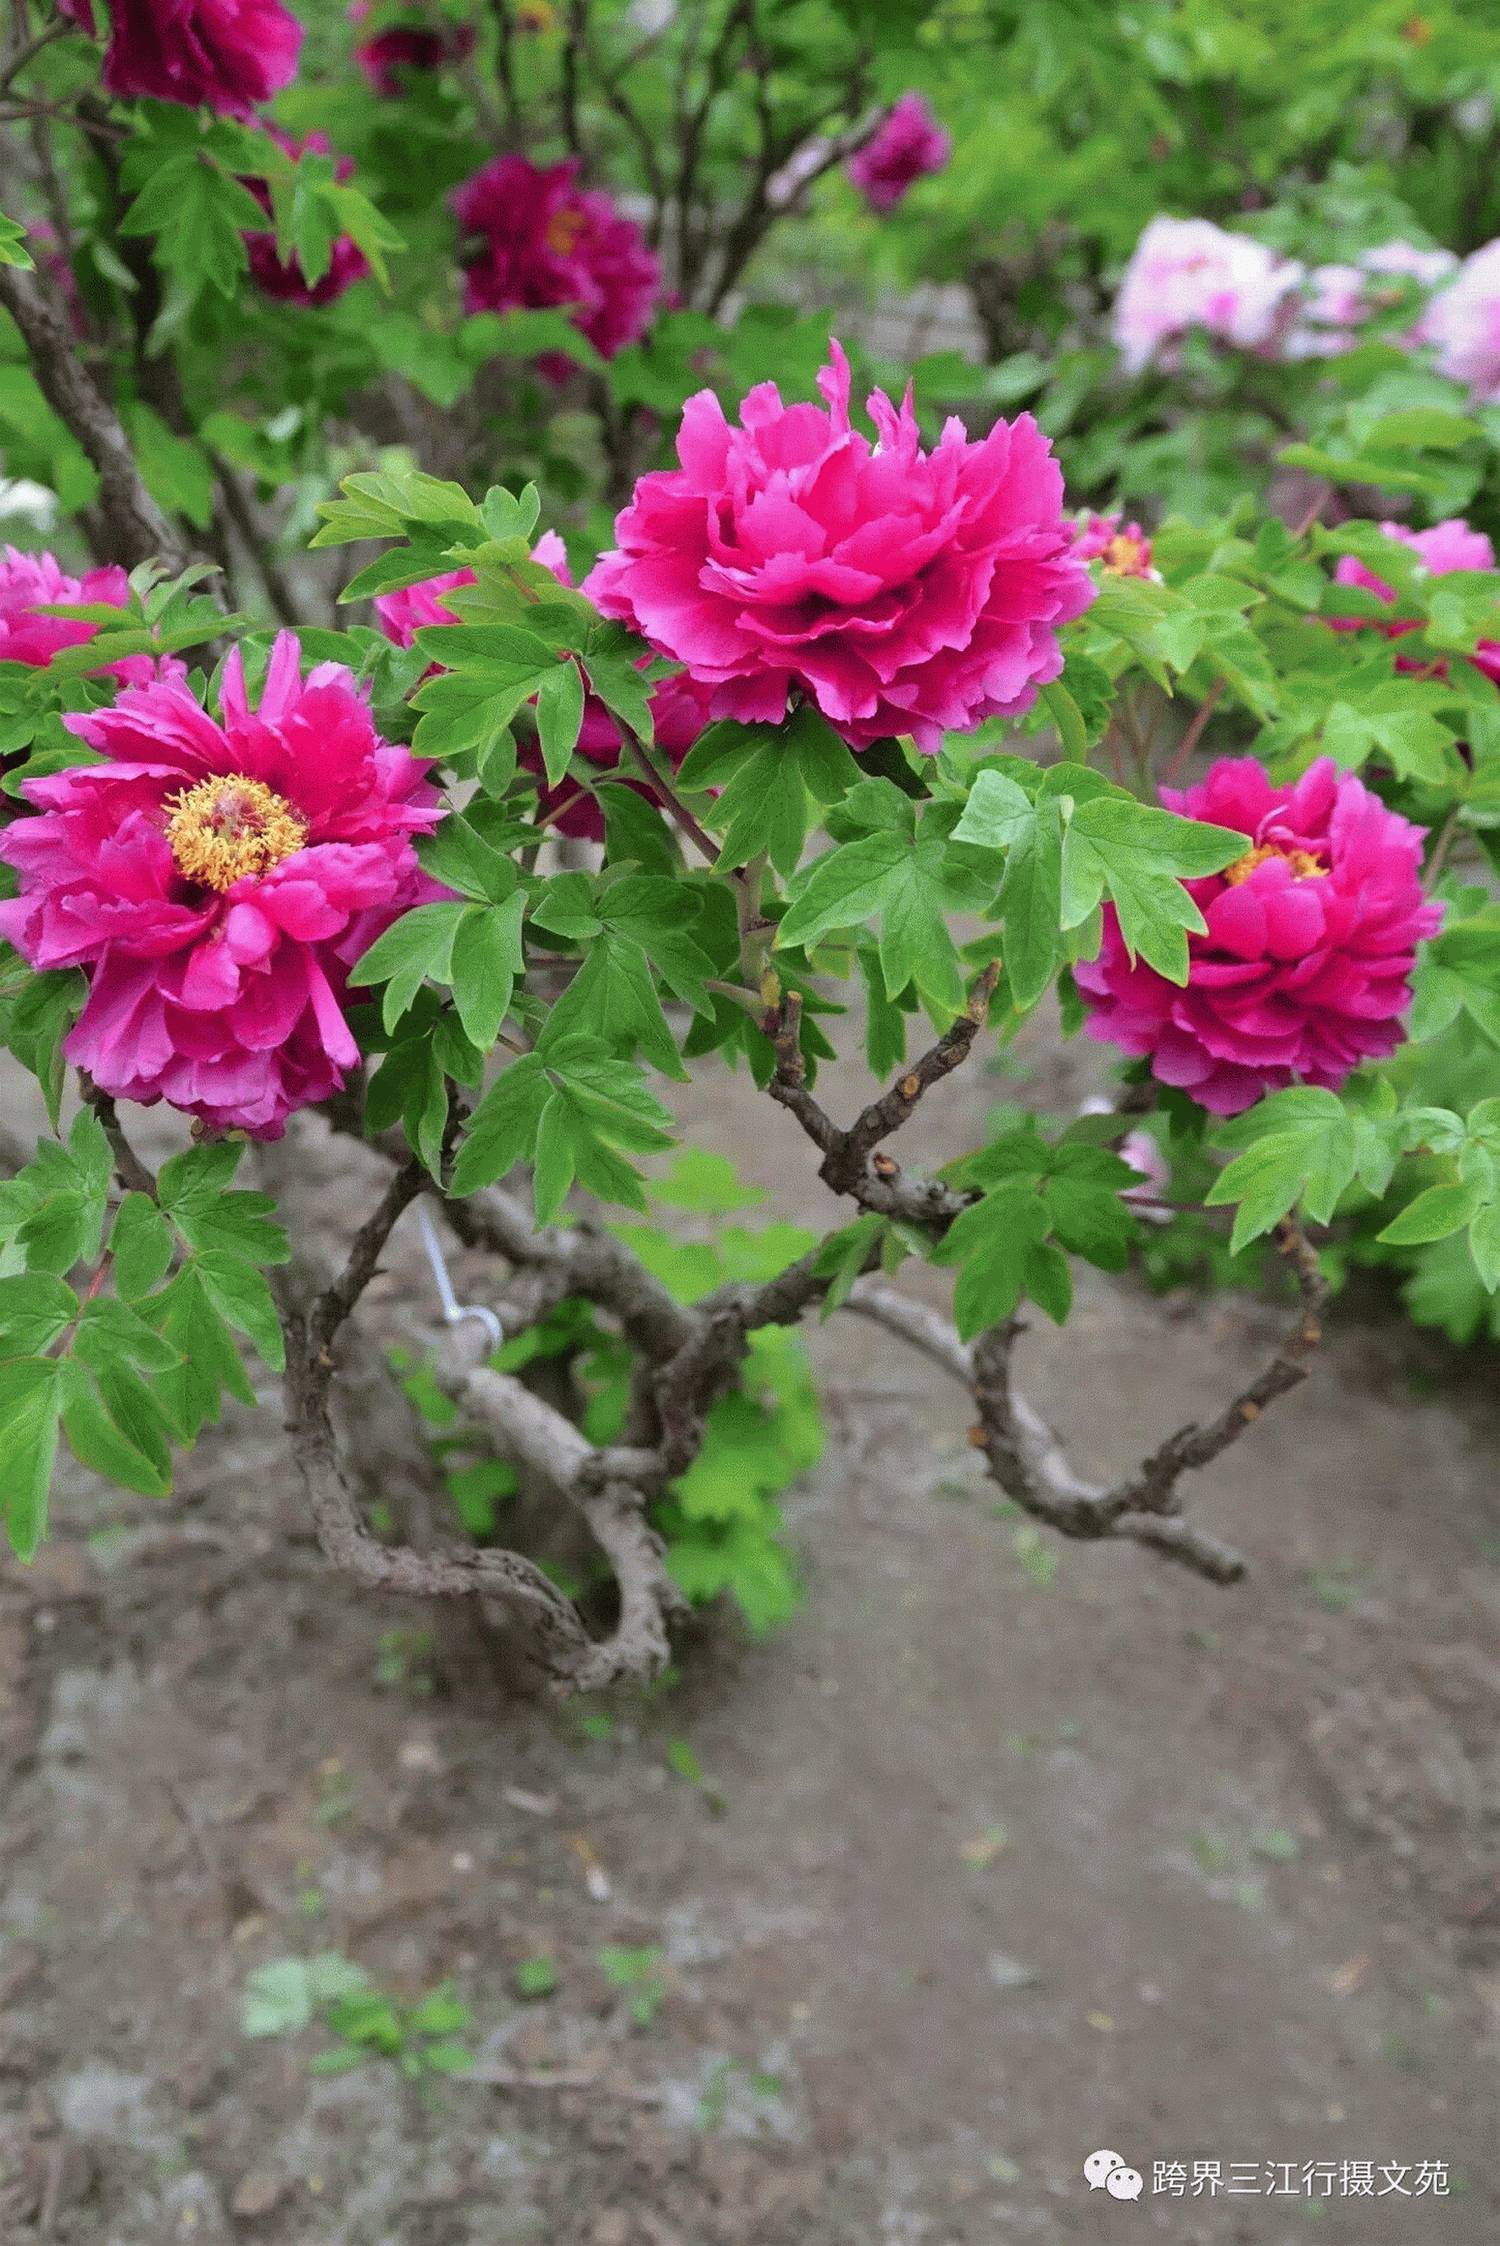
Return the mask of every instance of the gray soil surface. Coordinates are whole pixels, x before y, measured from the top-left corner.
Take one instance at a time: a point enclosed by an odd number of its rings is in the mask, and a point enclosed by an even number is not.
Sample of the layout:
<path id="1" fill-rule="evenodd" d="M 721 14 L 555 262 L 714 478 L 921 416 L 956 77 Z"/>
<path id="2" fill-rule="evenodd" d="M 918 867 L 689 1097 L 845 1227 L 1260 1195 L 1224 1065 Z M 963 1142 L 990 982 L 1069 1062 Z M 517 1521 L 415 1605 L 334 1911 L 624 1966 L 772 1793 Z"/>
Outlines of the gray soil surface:
<path id="1" fill-rule="evenodd" d="M 1343 1320 L 1313 1381 L 1267 1416 L 1190 1493 L 1196 1516 L 1251 1555 L 1251 1580 L 1222 1592 L 1135 1549 L 1056 1544 L 996 1503 L 943 1376 L 873 1329 L 836 1320 L 808 1336 L 827 1389 L 829 1452 L 788 1506 L 806 1594 L 795 1621 L 759 1645 L 718 1616 L 689 1636 L 675 1682 L 607 1706 L 547 1709 L 516 1699 L 471 1631 L 358 1594 L 326 1571 L 302 1525 L 275 1409 L 236 1414 L 187 1460 L 172 1504 L 156 1508 L 71 1474 L 55 1539 L 31 1571 L 0 1565 L 0 2240 L 88 2246 L 530 2246 L 948 2246 L 1154 2237 L 1187 2245 L 1488 2246 L 1499 2236 L 1500 1425 L 1474 1368 L 1439 1367 L 1406 1329 Z M 1026 1376 L 1089 1470 L 1118 1469 L 1178 1419 L 1222 1403 L 1278 1314 L 1246 1297 L 1167 1301 L 1092 1279 L 1069 1330 L 1027 1338 Z M 452 1980 L 470 2010 L 478 2079 L 404 2076 L 384 2059 L 338 2075 L 308 2072 L 324 2031 L 247 2040 L 239 2025 L 246 1977 L 267 1961 L 339 1951 L 405 1999 Z M 718 1082 L 687 1095 L 701 1142 L 729 1151 L 789 1216 L 823 1214 L 807 1151 L 784 1113 Z M 936 1093 L 919 1120 L 930 1146 L 971 1140 L 997 1087 L 978 1073 Z M 1153 2162 L 1255 2164 L 1254 2193 L 1153 2191 Z M 381 1290 L 395 1329 L 426 1301 L 406 1225 Z M 1081 2163 L 1108 2146 L 1146 2175 L 1137 2203 L 1089 2192 Z M 1375 2197 L 1305 2194 L 1304 2162 L 1373 2162 Z M 659 1950 L 658 1986 L 616 1987 L 599 1960 L 610 1947 Z M 548 1956 L 555 1991 L 522 2000 L 517 1966 Z M 1409 2196 L 1418 2162 L 1446 2162 L 1449 2194 Z M 330 1212 L 355 1211 L 362 1175 L 343 1158 Z M 1040 1101 L 1059 1103 L 1062 1063 L 1041 1052 Z"/>

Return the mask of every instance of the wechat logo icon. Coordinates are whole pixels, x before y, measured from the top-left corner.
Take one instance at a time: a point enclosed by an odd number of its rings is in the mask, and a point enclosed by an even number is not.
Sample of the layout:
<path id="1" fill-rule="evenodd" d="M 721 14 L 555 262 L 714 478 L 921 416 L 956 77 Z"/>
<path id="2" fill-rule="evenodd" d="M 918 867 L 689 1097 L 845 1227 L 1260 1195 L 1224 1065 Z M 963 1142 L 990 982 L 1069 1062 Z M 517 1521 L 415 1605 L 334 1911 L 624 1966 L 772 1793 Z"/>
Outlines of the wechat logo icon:
<path id="1" fill-rule="evenodd" d="M 1083 2164 L 1083 2172 L 1091 2191 L 1103 2188 L 1113 2197 L 1123 2200 L 1135 2200 L 1142 2194 L 1143 2178 L 1140 2172 L 1129 2166 L 1117 2152 L 1101 2149 L 1090 2154 Z"/>

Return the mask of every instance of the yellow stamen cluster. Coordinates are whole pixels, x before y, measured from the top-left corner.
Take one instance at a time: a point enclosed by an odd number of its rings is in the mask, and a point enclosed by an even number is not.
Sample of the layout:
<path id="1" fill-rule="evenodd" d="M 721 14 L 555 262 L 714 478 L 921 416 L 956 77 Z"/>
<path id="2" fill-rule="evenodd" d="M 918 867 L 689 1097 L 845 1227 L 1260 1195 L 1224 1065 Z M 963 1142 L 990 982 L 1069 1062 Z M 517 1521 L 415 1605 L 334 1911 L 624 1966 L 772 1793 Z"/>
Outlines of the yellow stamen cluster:
<path id="1" fill-rule="evenodd" d="M 246 875 L 259 875 L 306 845 L 308 826 L 285 799 L 262 782 L 237 773 L 210 777 L 168 799 L 167 838 L 180 871 L 190 880 L 223 893 Z"/>
<path id="2" fill-rule="evenodd" d="M 554 213 L 545 231 L 544 240 L 547 248 L 556 254 L 566 256 L 572 253 L 588 226 L 588 214 L 574 206 L 565 206 Z"/>
<path id="3" fill-rule="evenodd" d="M 1102 567 L 1106 572 L 1123 576 L 1137 576 L 1145 573 L 1148 549 L 1144 542 L 1119 531 L 1111 537 L 1100 555 Z"/>
<path id="4" fill-rule="evenodd" d="M 1310 853 L 1299 848 L 1286 849 L 1266 842 L 1252 849 L 1224 870 L 1222 877 L 1230 885 L 1239 885 L 1249 878 L 1260 865 L 1276 858 L 1285 859 L 1296 879 L 1324 877 L 1328 870 Z"/>

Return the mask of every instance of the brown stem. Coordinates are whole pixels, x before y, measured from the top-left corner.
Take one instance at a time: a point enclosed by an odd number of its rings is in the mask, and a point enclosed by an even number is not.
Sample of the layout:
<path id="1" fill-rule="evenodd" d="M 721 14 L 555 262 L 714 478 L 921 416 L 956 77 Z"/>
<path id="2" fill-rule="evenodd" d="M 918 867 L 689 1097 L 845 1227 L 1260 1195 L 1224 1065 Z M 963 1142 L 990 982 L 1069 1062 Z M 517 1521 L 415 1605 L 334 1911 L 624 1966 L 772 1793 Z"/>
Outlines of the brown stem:
<path id="1" fill-rule="evenodd" d="M 128 1192 L 141 1192 L 154 1200 L 156 1194 L 156 1179 L 132 1147 L 119 1120 L 114 1098 L 95 1085 L 81 1070 L 78 1078 L 83 1098 L 99 1120 L 111 1147 L 117 1177 Z"/>
<path id="2" fill-rule="evenodd" d="M 189 556 L 176 531 L 145 486 L 118 414 L 100 391 L 80 359 L 64 305 L 52 283 L 39 273 L 0 265 L 0 299 L 19 327 L 44 396 L 78 441 L 100 476 L 99 508 L 114 558 L 131 566 L 158 557 L 173 571 L 186 567 Z"/>
<path id="3" fill-rule="evenodd" d="M 650 759 L 637 735 L 617 717 L 615 721 L 633 758 L 656 793 L 710 866 L 717 865 L 720 853 L 717 846 L 688 809 L 669 782 Z M 736 878 L 741 878 L 741 869 L 735 869 Z"/>
<path id="4" fill-rule="evenodd" d="M 282 623 L 295 626 L 299 620 L 299 603 L 238 474 L 221 456 L 214 454 L 214 466 L 228 517 L 253 561 L 272 606 Z"/>
<path id="5" fill-rule="evenodd" d="M 408 1205 L 419 1195 L 429 1181 L 425 1165 L 413 1154 L 394 1171 L 376 1208 L 356 1233 L 344 1269 L 317 1297 L 307 1321 L 308 1345 L 323 1357 L 336 1334 L 372 1279 L 393 1228 Z"/>
<path id="6" fill-rule="evenodd" d="M 1227 687 L 1227 681 L 1221 677 L 1213 683 L 1194 715 L 1163 773 L 1163 785 L 1174 784 L 1195 750 Z"/>

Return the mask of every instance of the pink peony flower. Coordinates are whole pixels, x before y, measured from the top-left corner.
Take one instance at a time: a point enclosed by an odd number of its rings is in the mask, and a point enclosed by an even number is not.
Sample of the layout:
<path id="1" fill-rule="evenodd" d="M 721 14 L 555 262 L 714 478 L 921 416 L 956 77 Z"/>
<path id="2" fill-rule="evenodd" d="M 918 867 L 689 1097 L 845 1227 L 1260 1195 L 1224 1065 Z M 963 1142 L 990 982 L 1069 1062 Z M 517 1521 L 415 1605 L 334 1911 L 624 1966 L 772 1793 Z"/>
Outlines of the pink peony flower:
<path id="1" fill-rule="evenodd" d="M 20 897 L 0 905 L 0 932 L 37 968 L 82 967 L 90 977 L 87 1003 L 64 1049 L 106 1092 L 151 1106 L 161 1099 L 217 1129 L 278 1137 L 290 1112 L 331 1096 L 360 1056 L 341 1007 L 350 968 L 375 938 L 408 907 L 438 893 L 419 868 L 411 837 L 436 825 L 440 807 L 419 759 L 379 738 L 349 672 L 329 663 L 301 679 L 296 635 L 279 635 L 257 712 L 249 708 L 238 650 L 224 668 L 219 723 L 176 680 L 125 689 L 114 706 L 64 721 L 106 760 L 24 783 L 36 812 L 0 834 L 0 855 L 20 873 Z"/>
<path id="2" fill-rule="evenodd" d="M 205 104 L 221 114 L 244 117 L 287 85 L 295 75 L 303 30 L 279 0 L 103 0 L 111 27 L 104 65 L 104 86 L 121 97 L 142 96 L 191 105 Z M 59 0 L 60 10 L 92 36 L 95 32 L 94 0 Z"/>
<path id="3" fill-rule="evenodd" d="M 1358 263 L 1368 274 L 1415 281 L 1426 287 L 1434 287 L 1455 272 L 1459 261 L 1452 251 L 1439 248 L 1424 248 L 1401 238 L 1360 253 Z"/>
<path id="4" fill-rule="evenodd" d="M 711 691 L 681 673 L 656 682 L 650 697 L 655 742 L 677 768 L 708 722 Z M 456 620 L 441 599 L 442 593 L 475 581 L 472 571 L 461 569 L 374 599 L 373 605 L 382 631 L 399 646 L 411 646 L 417 629 Z M 544 785 L 539 792 L 538 819 L 564 835 L 602 841 L 606 830 L 602 812 L 595 796 L 569 776 L 554 789 Z M 614 772 L 621 762 L 623 743 L 616 722 L 598 696 L 587 695 L 577 753 L 601 770 Z M 550 529 L 536 543 L 532 556 L 569 588 L 573 583 L 562 538 Z M 535 741 L 522 741 L 519 754 L 522 767 L 540 776 L 545 772 L 539 745 Z M 627 782 L 639 793 L 655 801 L 655 790 L 630 775 Z"/>
<path id="5" fill-rule="evenodd" d="M 645 331 L 661 288 L 661 267 L 639 229 L 603 192 L 578 188 L 576 158 L 542 170 L 519 154 L 495 157 L 456 191 L 451 201 L 466 235 L 474 238 L 464 254 L 464 304 L 467 312 L 560 307 L 603 356 L 610 358 Z M 553 353 L 551 371 L 567 371 L 567 359 Z"/>
<path id="6" fill-rule="evenodd" d="M 372 604 L 379 627 L 388 639 L 401 648 L 412 647 L 417 629 L 454 623 L 457 619 L 441 598 L 442 593 L 476 583 L 474 572 L 468 569 L 457 569 L 375 597 Z"/>
<path id="7" fill-rule="evenodd" d="M 826 406 L 784 405 L 774 383 L 748 393 L 736 428 L 708 389 L 687 400 L 677 446 L 681 468 L 645 475 L 615 525 L 618 547 L 602 556 L 583 588 L 606 615 L 623 620 L 713 691 L 714 716 L 777 723 L 794 689 L 807 696 L 853 748 L 902 733 L 935 752 L 945 730 L 970 731 L 988 717 L 1022 712 L 1063 668 L 1057 628 L 1082 613 L 1096 593 L 1062 514 L 1062 476 L 1031 416 L 1000 423 L 976 443 L 950 418 L 934 451 L 923 452 L 909 392 L 899 410 L 878 390 L 867 402 L 880 439 L 876 446 L 849 424 L 849 364 L 837 342 L 818 384 Z"/>
<path id="8" fill-rule="evenodd" d="M 1124 523 L 1120 510 L 1107 514 L 1089 511 L 1076 518 L 1073 527 L 1073 553 L 1081 561 L 1099 560 L 1106 574 L 1159 580 L 1159 573 L 1152 568 L 1150 539 L 1137 522 Z"/>
<path id="9" fill-rule="evenodd" d="M 1353 349 L 1358 340 L 1357 330 L 1370 316 L 1374 308 L 1369 295 L 1369 277 L 1358 265 L 1332 264 L 1314 268 L 1308 273 L 1294 323 L 1281 341 L 1281 356 L 1291 360 L 1336 356 Z"/>
<path id="10" fill-rule="evenodd" d="M 1417 551 L 1425 573 L 1436 577 L 1457 571 L 1488 572 L 1495 568 L 1494 550 L 1488 536 L 1471 528 L 1463 518 L 1450 518 L 1424 531 L 1413 531 L 1397 522 L 1385 521 L 1378 526 L 1382 534 Z M 1339 558 L 1334 571 L 1336 583 L 1360 586 L 1388 602 L 1396 600 L 1395 590 L 1354 556 L 1348 555 Z M 1334 618 L 1336 629 L 1355 630 L 1372 627 L 1388 638 L 1399 638 L 1421 628 L 1415 620 L 1396 620 L 1388 623 L 1366 618 Z M 1481 639 L 1469 660 L 1488 677 L 1500 684 L 1500 642 Z M 1397 668 L 1409 672 L 1429 670 L 1431 665 L 1398 656 Z M 1438 664 L 1439 673 L 1446 674 L 1446 665 Z"/>
<path id="11" fill-rule="evenodd" d="M 873 210 L 882 214 L 896 207 L 919 179 L 944 170 L 950 160 L 952 145 L 950 136 L 939 124 L 922 94 L 909 90 L 894 104 L 873 136 L 848 160 L 847 176 Z"/>
<path id="12" fill-rule="evenodd" d="M 1302 278 L 1302 267 L 1247 236 L 1229 233 L 1207 220 L 1157 216 L 1143 231 L 1126 269 L 1114 309 L 1113 334 L 1129 372 L 1138 373 L 1154 360 L 1167 368 L 1176 363 L 1182 338 L 1194 328 L 1246 350 L 1265 350 L 1273 346 L 1293 315 L 1293 296 Z"/>
<path id="13" fill-rule="evenodd" d="M 123 609 L 129 604 L 129 587 L 124 569 L 114 566 L 95 568 L 80 579 L 64 572 L 52 553 L 26 553 L 7 545 L 0 554 L 0 661 L 45 668 L 62 651 L 89 643 L 102 627 L 97 624 L 38 613 L 47 604 L 105 604 Z M 103 674 L 139 686 L 157 675 L 157 658 L 139 654 L 103 667 Z M 183 666 L 172 662 L 170 668 L 180 673 Z"/>
<path id="14" fill-rule="evenodd" d="M 251 276 L 263 293 L 275 299 L 319 307 L 332 301 L 369 272 L 367 259 L 350 236 L 338 236 L 332 244 L 330 266 L 315 284 L 309 284 L 295 255 L 285 262 L 277 255 L 275 229 L 245 233 Z M 329 154 L 327 137 L 317 131 L 298 141 L 273 125 L 266 129 L 278 146 L 295 159 L 307 152 Z M 245 182 L 269 214 L 273 205 L 269 187 L 263 180 L 250 179 Z M 349 158 L 338 159 L 335 176 L 341 181 L 351 176 L 355 167 Z"/>
<path id="15" fill-rule="evenodd" d="M 1297 316 L 1280 343 L 1281 356 L 1290 360 L 1335 356 L 1353 349 L 1360 339 L 1359 332 L 1376 314 L 1390 309 L 1412 293 L 1412 283 L 1431 288 L 1455 268 L 1457 261 L 1448 251 L 1426 250 L 1400 240 L 1360 253 L 1354 263 L 1317 266 L 1307 274 Z"/>
<path id="16" fill-rule="evenodd" d="M 372 604 L 381 632 L 398 647 L 411 648 L 419 629 L 450 624 L 458 619 L 441 595 L 477 582 L 473 570 L 459 568 L 373 598 Z M 531 558 L 551 571 L 564 586 L 572 587 L 564 543 L 557 531 L 547 530 L 537 541 Z M 433 663 L 427 676 L 442 668 Z"/>
<path id="17" fill-rule="evenodd" d="M 1148 1059 L 1157 1081 L 1180 1087 L 1209 1112 L 1227 1116 L 1296 1081 L 1336 1090 L 1364 1061 L 1386 1056 L 1402 1042 L 1417 942 L 1436 933 L 1443 908 L 1424 900 L 1420 878 L 1422 829 L 1385 807 L 1357 777 L 1320 758 L 1293 787 L 1276 787 L 1256 759 L 1221 759 L 1188 791 L 1162 790 L 1168 808 L 1246 833 L 1253 847 L 1222 873 L 1185 884 L 1207 921 L 1206 933 L 1189 936 L 1189 981 L 1180 989 L 1142 961 L 1131 964 L 1113 907 L 1108 905 L 1098 959 L 1074 968 L 1092 1036 Z"/>
<path id="18" fill-rule="evenodd" d="M 1467 388 L 1476 402 L 1493 402 L 1500 398 L 1500 239 L 1487 244 L 1461 263 L 1453 280 L 1427 307 L 1416 330 L 1416 340 L 1434 345 L 1440 371 Z"/>
<path id="19" fill-rule="evenodd" d="M 403 73 L 425 74 L 437 71 L 450 60 L 461 60 L 472 52 L 476 39 L 472 24 L 401 21 L 379 31 L 353 49 L 354 58 L 375 95 L 385 99 L 399 98 L 404 91 Z M 375 0 L 351 0 L 346 12 L 349 21 L 358 26 L 369 19 Z"/>

